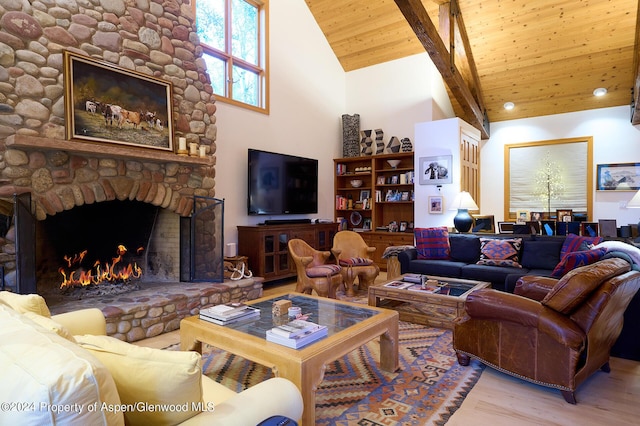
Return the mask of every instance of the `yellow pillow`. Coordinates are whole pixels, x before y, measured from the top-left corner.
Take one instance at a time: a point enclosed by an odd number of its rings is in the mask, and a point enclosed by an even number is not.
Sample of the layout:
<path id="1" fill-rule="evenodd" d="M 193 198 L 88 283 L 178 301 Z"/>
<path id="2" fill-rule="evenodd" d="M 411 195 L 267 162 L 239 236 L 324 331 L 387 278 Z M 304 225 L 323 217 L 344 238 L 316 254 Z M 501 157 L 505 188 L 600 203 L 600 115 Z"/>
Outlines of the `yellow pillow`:
<path id="1" fill-rule="evenodd" d="M 62 337 L 76 344 L 76 341 L 67 328 L 58 323 L 50 318 L 44 317 L 38 314 L 31 312 L 26 312 L 22 315 L 48 330 L 52 331 Z"/>
<path id="2" fill-rule="evenodd" d="M 0 300 L 4 301 L 13 309 L 19 313 L 32 312 L 40 315 L 44 317 L 50 318 L 51 316 L 50 312 L 43 297 L 36 294 L 24 294 L 26 295 L 5 291 L 0 291 Z"/>
<path id="3" fill-rule="evenodd" d="M 180 423 L 199 413 L 198 406 L 202 399 L 201 355 L 195 352 L 167 351 L 133 345 L 109 336 L 84 335 L 75 337 L 81 347 L 89 351 L 106 366 L 113 376 L 122 404 L 141 404 L 144 409 L 124 412 L 125 420 L 128 424 L 150 424 L 159 425 Z M 156 404 L 170 404 L 168 409 L 156 408 Z"/>

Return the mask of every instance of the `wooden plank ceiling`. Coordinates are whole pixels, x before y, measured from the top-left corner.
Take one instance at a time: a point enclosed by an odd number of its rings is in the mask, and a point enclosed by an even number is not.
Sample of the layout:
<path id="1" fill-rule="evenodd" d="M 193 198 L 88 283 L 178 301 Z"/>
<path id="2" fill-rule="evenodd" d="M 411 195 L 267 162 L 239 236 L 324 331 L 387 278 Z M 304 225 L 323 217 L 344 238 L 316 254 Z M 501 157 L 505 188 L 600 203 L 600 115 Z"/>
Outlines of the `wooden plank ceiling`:
<path id="1" fill-rule="evenodd" d="M 474 88 L 465 70 L 469 66 L 461 59 L 465 53 L 458 33 L 455 38 L 456 66 L 484 106 L 490 122 L 532 117 L 631 104 L 635 76 L 634 61 L 638 0 L 457 0 L 479 78 L 479 88 Z M 448 8 L 448 0 L 395 1 L 389 0 L 305 0 L 308 6 L 345 71 L 350 71 L 424 52 L 425 48 L 399 8 L 402 3 L 421 4 L 436 28 L 448 20 L 439 18 L 442 3 Z M 469 121 L 467 114 L 449 88 L 456 115 Z M 609 91 L 605 97 L 593 97 L 594 88 L 604 87 Z M 513 102 L 516 106 L 511 112 L 504 109 L 504 102 Z M 445 45 L 449 48 L 449 40 L 446 36 Z"/>

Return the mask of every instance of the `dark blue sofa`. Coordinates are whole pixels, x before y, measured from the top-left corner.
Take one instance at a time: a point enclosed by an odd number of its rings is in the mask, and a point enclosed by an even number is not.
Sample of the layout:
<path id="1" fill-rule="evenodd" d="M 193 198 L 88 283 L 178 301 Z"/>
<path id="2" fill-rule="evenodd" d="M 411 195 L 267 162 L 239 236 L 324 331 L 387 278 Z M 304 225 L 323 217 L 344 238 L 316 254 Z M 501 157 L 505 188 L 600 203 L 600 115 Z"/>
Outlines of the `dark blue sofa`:
<path id="1" fill-rule="evenodd" d="M 560 261 L 560 253 L 565 237 L 559 236 L 519 235 L 507 234 L 449 234 L 450 260 L 436 260 L 418 259 L 416 248 L 408 249 L 397 254 L 402 274 L 413 273 L 492 282 L 492 288 L 512 293 L 519 278 L 525 275 L 551 276 L 552 271 Z M 523 242 L 519 259 L 523 268 L 480 265 L 476 264 L 480 257 L 480 237 L 497 238 L 522 238 Z M 640 361 L 640 291 L 634 297 L 625 312 L 623 329 L 611 352 L 612 356 Z M 631 258 L 625 257 L 624 253 L 610 253 L 606 256 L 613 255 L 626 258 L 632 264 L 634 269 L 639 269 L 639 265 L 633 263 Z"/>
<path id="2" fill-rule="evenodd" d="M 418 259 L 417 249 L 408 249 L 398 254 L 398 258 L 401 268 L 401 273 L 413 273 L 492 282 L 492 288 L 512 293 L 519 277 L 526 275 L 532 275 L 549 276 L 560 260 L 560 253 L 565 237 L 561 236 L 497 235 L 489 234 L 485 235 L 475 234 L 449 234 L 450 260 L 436 260 Z M 497 238 L 522 238 L 523 242 L 519 258 L 522 268 L 498 266 L 479 265 L 475 264 L 480 258 L 480 237 Z"/>

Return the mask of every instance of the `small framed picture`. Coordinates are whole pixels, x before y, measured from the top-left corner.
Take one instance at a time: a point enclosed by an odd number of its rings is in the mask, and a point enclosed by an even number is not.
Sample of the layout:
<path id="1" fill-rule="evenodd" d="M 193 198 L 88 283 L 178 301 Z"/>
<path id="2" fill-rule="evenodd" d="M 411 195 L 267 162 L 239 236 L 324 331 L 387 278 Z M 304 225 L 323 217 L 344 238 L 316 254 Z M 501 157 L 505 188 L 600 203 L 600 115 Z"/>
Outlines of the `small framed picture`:
<path id="1" fill-rule="evenodd" d="M 404 221 L 401 221 L 399 227 L 399 231 L 402 232 L 403 232 L 407 231 L 408 227 L 408 222 Z"/>
<path id="2" fill-rule="evenodd" d="M 366 230 L 371 230 L 371 219 L 369 218 L 365 218 L 363 222 L 363 229 Z"/>
<path id="3" fill-rule="evenodd" d="M 442 214 L 444 209 L 443 204 L 443 197 L 441 196 L 429 196 L 428 199 L 428 213 L 433 214 Z"/>
<path id="4" fill-rule="evenodd" d="M 385 183 L 385 177 L 383 176 L 378 176 L 377 179 L 377 185 L 384 185 Z"/>
<path id="5" fill-rule="evenodd" d="M 562 222 L 571 222 L 573 219 L 573 214 L 572 209 L 558 209 L 560 210 L 556 210 L 556 215 L 557 221 Z"/>
<path id="6" fill-rule="evenodd" d="M 529 222 L 530 214 L 528 210 L 518 210 L 516 213 L 516 223 L 519 224 L 526 224 L 527 220 Z"/>
<path id="7" fill-rule="evenodd" d="M 362 201 L 368 200 L 371 196 L 370 190 L 361 190 L 359 200 Z"/>
<path id="8" fill-rule="evenodd" d="M 498 222 L 498 230 L 500 234 L 513 234 L 514 230 L 514 226 L 517 224 L 514 222 Z"/>
<path id="9" fill-rule="evenodd" d="M 530 221 L 540 222 L 543 218 L 544 213 L 542 212 L 530 212 Z"/>
<path id="10" fill-rule="evenodd" d="M 409 192 L 407 191 L 405 191 L 401 193 L 401 201 L 409 201 Z"/>

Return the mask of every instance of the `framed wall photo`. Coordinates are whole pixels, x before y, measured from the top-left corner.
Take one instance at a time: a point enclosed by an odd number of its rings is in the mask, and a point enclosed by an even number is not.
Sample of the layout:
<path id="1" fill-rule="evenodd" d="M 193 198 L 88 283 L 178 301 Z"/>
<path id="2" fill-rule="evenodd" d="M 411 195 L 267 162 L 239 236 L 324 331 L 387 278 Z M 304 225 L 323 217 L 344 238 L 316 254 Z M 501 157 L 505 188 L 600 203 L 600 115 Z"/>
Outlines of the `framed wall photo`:
<path id="1" fill-rule="evenodd" d="M 419 158 L 419 183 L 422 185 L 437 185 L 449 183 L 452 183 L 452 167 L 453 155 L 446 155 L 444 156 L 422 157 Z"/>
<path id="2" fill-rule="evenodd" d="M 172 83 L 140 73 L 118 67 L 110 63 L 79 55 L 68 51 L 64 51 L 65 105 L 65 123 L 67 139 L 126 145 L 174 152 L 172 105 Z"/>
<path id="3" fill-rule="evenodd" d="M 617 191 L 636 191 L 640 189 L 640 163 L 623 163 L 619 164 L 597 164 L 597 190 L 602 191 L 612 190 Z"/>
<path id="4" fill-rule="evenodd" d="M 441 196 L 429 196 L 428 199 L 428 213 L 433 214 L 442 214 L 444 210 L 443 201 L 444 203 L 443 197 Z"/>

